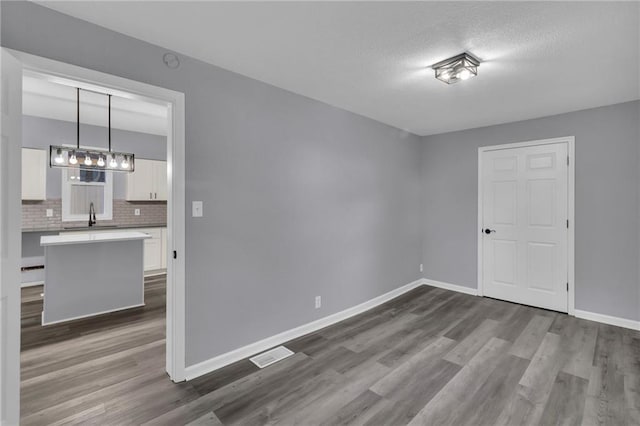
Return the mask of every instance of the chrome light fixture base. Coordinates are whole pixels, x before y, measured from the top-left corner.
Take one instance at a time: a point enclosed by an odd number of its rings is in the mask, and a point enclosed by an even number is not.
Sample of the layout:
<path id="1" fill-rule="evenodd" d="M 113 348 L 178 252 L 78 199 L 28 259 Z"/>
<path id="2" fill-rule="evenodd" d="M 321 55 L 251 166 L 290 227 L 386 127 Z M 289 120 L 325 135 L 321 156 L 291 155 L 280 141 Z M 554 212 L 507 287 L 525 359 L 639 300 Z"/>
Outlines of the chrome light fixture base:
<path id="1" fill-rule="evenodd" d="M 469 53 L 465 52 L 451 58 L 438 62 L 431 67 L 435 72 L 435 78 L 448 84 L 452 84 L 477 76 L 478 68 L 480 64 L 480 60 Z"/>

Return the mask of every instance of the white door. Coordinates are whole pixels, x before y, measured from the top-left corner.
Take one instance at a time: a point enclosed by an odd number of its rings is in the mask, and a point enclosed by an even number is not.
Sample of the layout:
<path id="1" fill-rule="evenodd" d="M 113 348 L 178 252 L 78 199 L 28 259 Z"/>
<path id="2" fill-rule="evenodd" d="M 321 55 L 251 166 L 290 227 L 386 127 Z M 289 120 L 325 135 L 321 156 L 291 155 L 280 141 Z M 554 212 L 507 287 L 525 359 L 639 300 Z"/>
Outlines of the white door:
<path id="1" fill-rule="evenodd" d="M 21 178 L 22 70 L 20 62 L 3 48 L 1 54 L 0 104 L 1 108 L 0 145 L 0 424 L 18 424 L 19 420 L 20 346 L 20 298 L 21 216 Z"/>
<path id="2" fill-rule="evenodd" d="M 481 170 L 482 186 L 482 275 L 484 295 L 491 297 L 563 312 L 568 312 L 568 142 L 493 150 L 482 152 Z"/>

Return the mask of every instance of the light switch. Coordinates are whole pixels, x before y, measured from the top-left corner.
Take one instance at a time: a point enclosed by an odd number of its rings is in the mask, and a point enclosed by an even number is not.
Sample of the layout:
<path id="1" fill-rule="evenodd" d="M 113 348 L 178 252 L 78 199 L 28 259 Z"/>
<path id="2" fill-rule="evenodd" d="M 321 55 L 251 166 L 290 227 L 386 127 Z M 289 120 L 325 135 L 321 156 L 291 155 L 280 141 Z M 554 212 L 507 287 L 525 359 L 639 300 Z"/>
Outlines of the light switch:
<path id="1" fill-rule="evenodd" d="M 46 217 L 53 217 L 53 209 L 46 209 Z"/>
<path id="2" fill-rule="evenodd" d="M 136 216 L 140 216 L 140 210 L 141 209 L 137 208 L 135 209 L 134 210 L 134 215 Z"/>
<path id="3" fill-rule="evenodd" d="M 203 217 L 203 202 L 201 201 L 193 201 L 192 204 L 192 217 Z"/>

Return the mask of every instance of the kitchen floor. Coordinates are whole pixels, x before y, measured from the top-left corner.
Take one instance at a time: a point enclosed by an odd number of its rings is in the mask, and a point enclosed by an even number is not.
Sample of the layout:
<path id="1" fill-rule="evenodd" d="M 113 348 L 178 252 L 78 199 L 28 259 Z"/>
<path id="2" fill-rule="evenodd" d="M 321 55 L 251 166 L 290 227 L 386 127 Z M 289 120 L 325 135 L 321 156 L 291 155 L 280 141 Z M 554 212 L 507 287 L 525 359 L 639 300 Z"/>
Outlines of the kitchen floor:
<path id="1" fill-rule="evenodd" d="M 296 354 L 261 371 L 246 359 L 189 382 L 173 384 L 164 371 L 164 277 L 146 279 L 146 307 L 46 328 L 39 327 L 40 300 L 38 288 L 23 289 L 22 421 L 24 425 L 77 424 L 121 425 L 126 424 L 198 425 L 239 424 L 409 424 L 492 425 L 541 424 L 640 424 L 640 332 L 591 322 L 540 309 L 423 286 L 367 312 L 286 344 Z"/>

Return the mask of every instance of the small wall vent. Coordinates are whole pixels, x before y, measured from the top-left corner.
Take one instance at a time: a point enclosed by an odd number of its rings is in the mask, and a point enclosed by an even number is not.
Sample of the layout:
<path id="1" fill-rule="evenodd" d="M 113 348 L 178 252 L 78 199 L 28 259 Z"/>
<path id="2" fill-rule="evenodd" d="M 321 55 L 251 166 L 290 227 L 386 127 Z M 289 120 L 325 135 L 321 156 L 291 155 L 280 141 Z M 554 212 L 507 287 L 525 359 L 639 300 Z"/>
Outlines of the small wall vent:
<path id="1" fill-rule="evenodd" d="M 252 362 L 260 368 L 264 368 L 272 364 L 288 357 L 295 353 L 283 346 L 279 346 L 268 351 L 250 358 L 251 363 Z"/>

